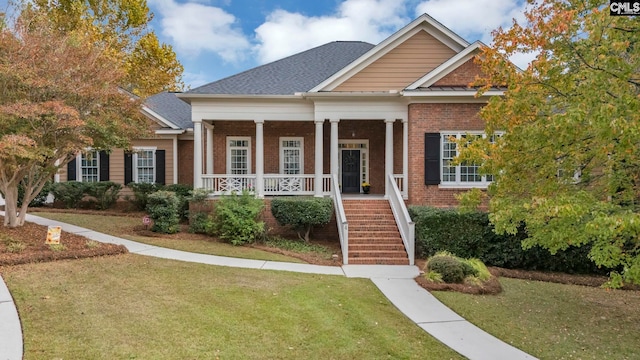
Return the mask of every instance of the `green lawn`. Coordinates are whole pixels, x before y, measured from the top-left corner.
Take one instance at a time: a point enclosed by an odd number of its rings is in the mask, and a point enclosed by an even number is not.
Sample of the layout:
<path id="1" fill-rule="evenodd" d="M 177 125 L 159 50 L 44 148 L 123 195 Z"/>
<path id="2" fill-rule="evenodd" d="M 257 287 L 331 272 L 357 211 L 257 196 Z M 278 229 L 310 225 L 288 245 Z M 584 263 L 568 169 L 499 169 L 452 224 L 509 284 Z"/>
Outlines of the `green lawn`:
<path id="1" fill-rule="evenodd" d="M 481 296 L 447 292 L 434 292 L 435 296 L 466 319 L 501 339 L 517 347 L 542 359 L 640 359 L 640 291 L 607 290 L 599 288 L 500 278 L 504 291 L 501 295 L 494 296 Z"/>
<path id="2" fill-rule="evenodd" d="M 368 280 L 294 273 L 209 266 L 128 254 L 120 256 L 24 265 L 3 269 L 3 275 L 15 299 L 23 324 L 25 347 L 25 359 L 318 359 L 459 359 L 458 355 L 431 337 L 401 314 Z"/>
<path id="3" fill-rule="evenodd" d="M 294 262 L 299 263 L 304 262 L 299 259 L 243 246 L 235 246 L 202 236 L 197 239 L 191 239 L 186 236 L 182 240 L 178 234 L 177 239 L 160 237 L 142 236 L 134 232 L 134 228 L 141 225 L 141 218 L 121 216 L 112 216 L 85 214 L 35 212 L 34 215 L 83 227 L 107 234 L 147 244 L 168 248 L 196 253 L 272 261 Z"/>

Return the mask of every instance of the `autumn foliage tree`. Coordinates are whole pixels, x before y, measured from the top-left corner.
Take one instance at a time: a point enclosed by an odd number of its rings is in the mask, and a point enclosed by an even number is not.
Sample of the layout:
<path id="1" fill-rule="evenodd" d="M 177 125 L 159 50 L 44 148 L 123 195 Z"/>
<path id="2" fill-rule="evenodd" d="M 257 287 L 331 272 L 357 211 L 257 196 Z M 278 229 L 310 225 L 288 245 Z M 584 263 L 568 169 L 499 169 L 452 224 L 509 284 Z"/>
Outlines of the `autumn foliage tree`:
<path id="1" fill-rule="evenodd" d="M 160 43 L 154 32 L 149 29 L 149 23 L 153 17 L 145 0 L 32 0 L 26 8 L 46 15 L 53 26 L 63 32 L 87 29 L 93 33 L 96 41 L 121 55 L 117 65 L 123 66 L 126 75 L 122 82 L 122 87 L 140 97 L 146 97 L 164 91 L 181 91 L 184 86 L 182 79 L 183 68 L 171 46 Z"/>
<path id="2" fill-rule="evenodd" d="M 4 225 L 14 227 L 23 225 L 29 202 L 39 193 L 46 181 L 52 178 L 59 168 L 65 165 L 80 152 L 89 147 L 96 149 L 110 149 L 114 147 L 128 147 L 131 138 L 146 134 L 147 124 L 139 111 L 139 100 L 118 87 L 127 77 L 123 66 L 118 66 L 125 55 L 100 41 L 100 36 L 91 27 L 78 25 L 74 30 L 61 29 L 44 13 L 37 11 L 23 11 L 13 24 L 2 28 L 0 32 L 0 191 L 6 200 Z M 25 190 L 21 209 L 17 208 L 18 187 L 21 183 Z"/>
<path id="3" fill-rule="evenodd" d="M 522 243 L 526 247 L 540 245 L 553 252 L 573 246 L 591 246 L 589 258 L 598 265 L 612 269 L 610 285 L 619 286 L 626 282 L 640 284 L 640 23 L 636 17 L 609 15 L 609 1 L 546 0 L 531 1 L 524 24 L 515 22 L 509 30 L 500 29 L 495 32 L 493 46 L 484 50 L 481 62 L 486 78 L 481 81 L 486 89 L 492 86 L 507 86 L 505 96 L 493 99 L 480 113 L 487 123 L 487 132 L 504 131 L 504 135 L 493 144 L 480 139 L 462 151 L 461 159 L 483 161 L 483 171 L 496 177 L 489 189 L 491 218 L 497 231 L 513 233 L 524 224 L 529 238 Z M 532 53 L 537 56 L 527 69 L 519 70 L 505 59 L 517 52 Z"/>

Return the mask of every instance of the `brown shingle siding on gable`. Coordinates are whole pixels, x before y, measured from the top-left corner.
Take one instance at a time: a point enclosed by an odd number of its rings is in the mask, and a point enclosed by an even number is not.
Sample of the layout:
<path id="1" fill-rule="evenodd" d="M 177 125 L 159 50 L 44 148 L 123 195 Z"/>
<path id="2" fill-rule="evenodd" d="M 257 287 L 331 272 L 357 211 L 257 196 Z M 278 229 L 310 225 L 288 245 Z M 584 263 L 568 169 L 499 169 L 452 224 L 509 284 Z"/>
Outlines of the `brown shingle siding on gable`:
<path id="1" fill-rule="evenodd" d="M 451 57 L 455 55 L 454 51 L 424 31 L 420 31 L 400 45 L 337 87 L 334 91 L 377 91 L 400 90 L 412 83 Z"/>
<path id="2" fill-rule="evenodd" d="M 482 76 L 482 73 L 480 65 L 475 63 L 473 57 L 453 71 L 442 78 L 431 86 L 461 86 L 466 87 L 475 81 L 476 75 Z"/>

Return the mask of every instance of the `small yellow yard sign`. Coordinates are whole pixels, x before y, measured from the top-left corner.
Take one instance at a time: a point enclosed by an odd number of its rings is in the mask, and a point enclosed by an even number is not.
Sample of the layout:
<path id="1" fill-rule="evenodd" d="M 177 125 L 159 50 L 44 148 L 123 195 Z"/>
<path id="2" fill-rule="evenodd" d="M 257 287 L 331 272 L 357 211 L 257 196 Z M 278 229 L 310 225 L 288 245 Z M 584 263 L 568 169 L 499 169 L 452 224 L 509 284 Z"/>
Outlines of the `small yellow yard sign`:
<path id="1" fill-rule="evenodd" d="M 60 243 L 61 231 L 61 226 L 49 226 L 48 229 L 45 244 L 58 244 Z"/>

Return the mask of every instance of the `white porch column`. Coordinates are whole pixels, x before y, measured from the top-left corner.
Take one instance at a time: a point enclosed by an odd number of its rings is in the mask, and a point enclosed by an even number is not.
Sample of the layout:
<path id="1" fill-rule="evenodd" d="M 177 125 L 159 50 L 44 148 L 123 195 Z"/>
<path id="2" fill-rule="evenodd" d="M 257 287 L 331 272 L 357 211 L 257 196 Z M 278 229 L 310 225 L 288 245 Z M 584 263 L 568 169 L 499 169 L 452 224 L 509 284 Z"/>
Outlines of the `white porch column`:
<path id="1" fill-rule="evenodd" d="M 387 177 L 388 179 L 389 174 L 393 174 L 393 126 L 395 119 L 386 119 L 385 122 L 386 126 L 385 147 L 385 198 L 387 198 L 391 190 L 388 186 Z"/>
<path id="2" fill-rule="evenodd" d="M 322 197 L 323 195 L 322 176 L 323 178 L 323 126 L 324 120 L 318 120 L 318 118 L 315 122 L 315 182 L 314 189 L 315 187 L 314 197 Z"/>
<path id="3" fill-rule="evenodd" d="M 403 187 L 402 194 L 405 199 L 409 198 L 408 197 L 408 167 L 409 161 L 408 157 L 409 155 L 408 134 L 409 134 L 408 127 L 408 121 L 407 117 L 402 119 L 403 129 Z"/>
<path id="4" fill-rule="evenodd" d="M 339 152 L 338 144 L 339 140 L 338 133 L 338 129 L 339 119 L 330 119 L 331 130 L 330 139 L 330 175 L 336 174 L 337 176 L 339 172 L 338 156 Z"/>
<path id="5" fill-rule="evenodd" d="M 254 120 L 256 125 L 256 156 L 255 154 L 256 162 L 256 186 L 255 191 L 258 198 L 264 198 L 264 179 L 264 135 L 263 137 L 264 119 L 257 119 L 259 120 Z"/>
<path id="6" fill-rule="evenodd" d="M 178 182 L 178 163 L 179 159 L 178 152 L 178 135 L 175 135 L 173 139 L 173 184 L 177 184 Z"/>
<path id="7" fill-rule="evenodd" d="M 194 189 L 203 188 L 202 179 L 202 120 L 193 120 L 194 130 L 193 129 L 194 138 Z"/>
<path id="8" fill-rule="evenodd" d="M 214 170 L 213 147 L 214 140 L 213 139 L 213 133 L 214 125 L 206 125 L 206 174 L 214 174 Z"/>

